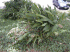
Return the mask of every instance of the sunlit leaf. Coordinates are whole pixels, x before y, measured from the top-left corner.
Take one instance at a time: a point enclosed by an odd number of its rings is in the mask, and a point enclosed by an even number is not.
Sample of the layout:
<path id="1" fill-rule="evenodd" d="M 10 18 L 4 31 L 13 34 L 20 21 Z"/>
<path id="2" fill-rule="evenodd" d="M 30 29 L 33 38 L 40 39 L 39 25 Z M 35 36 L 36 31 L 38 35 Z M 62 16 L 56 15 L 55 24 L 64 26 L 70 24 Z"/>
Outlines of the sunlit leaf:
<path id="1" fill-rule="evenodd" d="M 44 23 L 44 24 L 41 25 L 44 26 L 48 23 Z"/>

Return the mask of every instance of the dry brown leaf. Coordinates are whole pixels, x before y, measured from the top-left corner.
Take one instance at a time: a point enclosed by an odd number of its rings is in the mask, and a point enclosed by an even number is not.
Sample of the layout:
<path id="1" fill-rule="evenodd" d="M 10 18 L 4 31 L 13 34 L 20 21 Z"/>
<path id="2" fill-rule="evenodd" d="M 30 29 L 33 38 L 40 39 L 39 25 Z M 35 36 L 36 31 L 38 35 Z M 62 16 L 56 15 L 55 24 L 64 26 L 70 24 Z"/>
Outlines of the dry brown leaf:
<path id="1" fill-rule="evenodd" d="M 61 24 L 57 25 L 61 28 L 63 28 L 63 26 Z"/>

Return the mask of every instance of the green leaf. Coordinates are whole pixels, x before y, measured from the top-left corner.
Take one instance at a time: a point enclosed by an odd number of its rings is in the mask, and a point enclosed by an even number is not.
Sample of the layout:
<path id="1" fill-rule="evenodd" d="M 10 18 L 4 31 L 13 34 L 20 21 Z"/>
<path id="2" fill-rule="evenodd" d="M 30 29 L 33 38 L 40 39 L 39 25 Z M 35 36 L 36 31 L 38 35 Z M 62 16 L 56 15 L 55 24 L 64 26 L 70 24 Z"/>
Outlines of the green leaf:
<path id="1" fill-rule="evenodd" d="M 46 18 L 42 18 L 41 21 L 48 21 L 50 20 Z"/>
<path id="2" fill-rule="evenodd" d="M 29 38 L 28 42 L 26 43 L 29 44 L 33 39 L 34 38 Z"/>
<path id="3" fill-rule="evenodd" d="M 44 23 L 44 24 L 41 25 L 44 26 L 48 23 Z"/>
<path id="4" fill-rule="evenodd" d="M 38 5 L 36 5 L 35 2 L 32 6 L 32 8 L 35 14 L 36 13 L 40 13 L 40 11 Z"/>
<path id="5" fill-rule="evenodd" d="M 43 28 L 43 32 L 44 31 L 46 32 L 50 30 L 50 26 L 48 24 Z"/>
<path id="6" fill-rule="evenodd" d="M 42 40 L 39 36 L 38 41 L 39 44 Z"/>
<path id="7" fill-rule="evenodd" d="M 52 30 L 52 32 L 57 30 L 58 26 L 58 24 L 56 24 L 56 26 L 55 24 L 51 30 Z"/>
<path id="8" fill-rule="evenodd" d="M 48 22 L 52 24 L 53 25 L 55 24 L 50 20 Z"/>
<path id="9" fill-rule="evenodd" d="M 48 37 L 52 34 L 48 33 L 47 32 L 46 37 Z"/>
<path id="10" fill-rule="evenodd" d="M 33 28 L 36 27 L 40 26 L 40 23 L 35 23 L 33 26 Z"/>
<path id="11" fill-rule="evenodd" d="M 46 10 L 44 11 L 49 14 L 53 17 L 53 15 L 50 11 Z"/>
<path id="12" fill-rule="evenodd" d="M 65 13 L 63 13 L 61 19 L 63 20 L 65 16 Z"/>
<path id="13" fill-rule="evenodd" d="M 37 37 L 35 37 L 35 39 L 33 41 L 33 46 L 34 46 L 37 39 Z"/>
<path id="14" fill-rule="evenodd" d="M 48 18 L 42 15 L 38 14 L 35 14 L 38 16 L 43 18 L 35 21 L 43 23 L 41 22 L 43 21 L 47 21 L 53 25 L 54 25 L 52 21 Z"/>
<path id="15" fill-rule="evenodd" d="M 36 15 L 32 13 L 26 13 L 26 17 L 24 17 L 28 20 L 35 20 L 36 18 L 35 19 Z"/>
<path id="16" fill-rule="evenodd" d="M 35 21 L 38 22 L 42 23 L 44 21 L 41 21 L 40 19 Z"/>
<path id="17" fill-rule="evenodd" d="M 25 34 L 18 38 L 18 40 L 21 40 L 26 37 L 29 33 L 25 33 Z"/>
<path id="18" fill-rule="evenodd" d="M 45 16 L 38 14 L 36 14 L 36 16 L 44 18 L 46 18 Z M 49 18 L 47 18 L 47 19 L 48 19 Z"/>

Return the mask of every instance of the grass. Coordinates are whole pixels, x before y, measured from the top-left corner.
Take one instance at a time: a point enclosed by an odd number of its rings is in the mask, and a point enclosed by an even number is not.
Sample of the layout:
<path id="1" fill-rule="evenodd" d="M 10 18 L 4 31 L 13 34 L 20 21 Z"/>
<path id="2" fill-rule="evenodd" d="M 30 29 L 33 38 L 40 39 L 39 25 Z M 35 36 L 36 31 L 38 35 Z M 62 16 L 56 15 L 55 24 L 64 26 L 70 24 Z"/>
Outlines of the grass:
<path id="1" fill-rule="evenodd" d="M 2 10 L 0 8 L 0 49 L 9 49 L 7 48 L 9 43 L 12 43 L 12 41 L 7 38 L 9 37 L 6 36 L 10 29 L 11 29 L 17 26 L 17 24 L 16 26 L 17 21 L 11 20 L 6 20 L 1 17 L 2 13 Z"/>
<path id="2" fill-rule="evenodd" d="M 61 23 L 63 25 L 63 28 L 62 29 L 58 29 L 59 32 L 59 35 L 54 37 L 50 37 L 50 39 L 47 40 L 49 42 L 45 43 L 44 41 L 43 43 L 40 43 L 40 45 L 38 46 L 35 45 L 35 48 L 36 50 L 40 50 L 43 51 L 47 49 L 48 51 L 50 51 L 50 52 L 70 52 L 70 20 L 66 20 L 66 19 L 62 21 L 62 23 Z M 10 52 L 18 52 L 11 47 L 11 48 L 8 47 L 10 45 L 11 46 L 10 43 L 12 43 L 14 40 L 9 40 L 8 37 L 6 36 L 8 32 L 10 31 L 10 29 L 14 28 L 14 27 L 17 27 L 17 23 L 20 22 L 16 20 L 14 21 L 14 20 L 10 20 L 8 19 L 8 20 L 6 20 L 1 17 L 1 15 L 2 14 L 0 9 L 0 49 L 3 49 L 6 50 L 7 49 L 7 52 L 9 52 L 9 50 L 10 50 Z M 60 33 L 60 31 L 62 31 L 63 30 L 64 32 Z M 68 16 L 68 18 L 70 17 Z M 43 46 L 41 46 L 43 44 Z M 37 47 L 39 47 L 37 48 Z M 38 48 L 40 48 L 38 49 Z M 11 49 L 11 50 L 10 49 Z"/>

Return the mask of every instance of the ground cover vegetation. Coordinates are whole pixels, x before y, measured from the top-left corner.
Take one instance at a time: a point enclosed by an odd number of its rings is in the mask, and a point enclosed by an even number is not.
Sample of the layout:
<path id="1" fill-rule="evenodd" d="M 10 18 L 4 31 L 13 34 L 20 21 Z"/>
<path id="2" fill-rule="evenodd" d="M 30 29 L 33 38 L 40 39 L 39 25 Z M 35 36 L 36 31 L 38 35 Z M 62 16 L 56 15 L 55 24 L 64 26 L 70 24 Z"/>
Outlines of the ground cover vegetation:
<path id="1" fill-rule="evenodd" d="M 55 9 L 57 8 L 51 9 L 51 7 L 49 6 L 44 8 L 42 7 L 38 4 L 32 3 L 31 1 L 27 0 L 23 0 L 17 1 L 19 0 L 16 0 L 8 2 L 5 3 L 6 7 L 5 8 L 0 11 L 2 11 L 0 17 L 1 18 L 0 27 L 1 31 L 0 29 L 1 34 L 0 32 L 0 39 L 1 37 L 0 41 L 1 49 L 6 49 L 7 52 L 9 52 L 8 48 L 9 50 L 9 47 L 13 47 L 13 49 L 23 50 L 20 52 L 25 51 L 31 51 L 31 49 L 35 49 L 32 51 L 38 50 L 36 51 L 55 52 L 61 52 L 70 51 L 70 48 L 69 43 L 70 43 L 69 39 L 70 33 L 69 28 L 70 30 L 69 25 L 70 27 L 69 22 L 70 21 L 65 19 L 70 16 L 68 15 L 70 14 L 62 13 L 59 12 Z M 11 52 L 12 50 L 10 51 Z"/>

